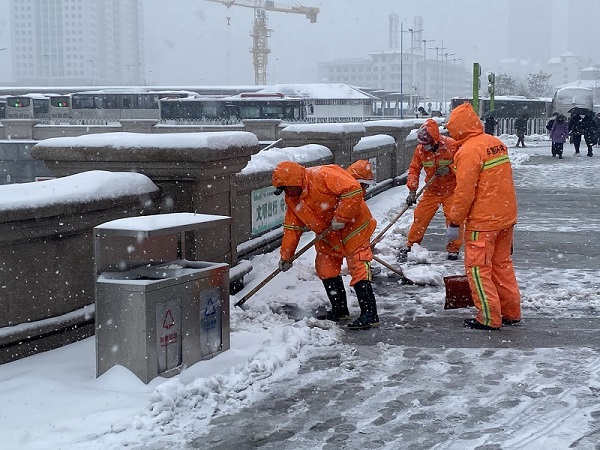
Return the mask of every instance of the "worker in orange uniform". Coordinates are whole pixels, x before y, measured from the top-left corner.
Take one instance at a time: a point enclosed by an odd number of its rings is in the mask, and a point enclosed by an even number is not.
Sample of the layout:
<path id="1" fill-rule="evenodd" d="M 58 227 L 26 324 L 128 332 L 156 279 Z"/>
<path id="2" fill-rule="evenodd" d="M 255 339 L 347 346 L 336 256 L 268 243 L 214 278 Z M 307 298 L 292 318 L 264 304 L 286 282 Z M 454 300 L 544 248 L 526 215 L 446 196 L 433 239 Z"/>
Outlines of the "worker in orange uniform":
<path id="1" fill-rule="evenodd" d="M 285 272 L 293 266 L 290 260 L 294 254 L 305 226 L 318 235 L 330 227 L 331 231 L 315 244 L 316 252 L 315 266 L 317 274 L 323 283 L 332 308 L 326 315 L 317 318 L 337 321 L 349 318 L 346 293 L 341 275 L 341 266 L 345 257 L 351 277 L 350 285 L 355 289 L 361 312 L 360 316 L 347 327 L 351 329 L 365 329 L 379 325 L 376 303 L 371 281 L 371 261 L 373 257 L 370 245 L 370 238 L 376 226 L 376 222 L 364 200 L 362 187 L 347 171 L 336 165 L 328 165 L 306 168 L 294 162 L 286 161 L 278 164 L 273 172 L 272 181 L 277 196 L 285 191 L 286 212 L 283 225 L 284 231 L 280 255 L 279 268 Z"/>
<path id="2" fill-rule="evenodd" d="M 361 186 L 363 190 L 363 195 L 366 195 L 366 191 L 368 187 L 375 184 L 374 175 L 372 170 L 371 163 L 367 160 L 357 160 L 346 169 L 349 174 L 358 181 Z"/>
<path id="3" fill-rule="evenodd" d="M 453 194 L 456 183 L 454 173 L 449 169 L 457 148 L 455 142 L 452 138 L 440 135 L 438 124 L 432 119 L 428 119 L 419 129 L 417 133 L 417 145 L 408 170 L 407 185 L 409 193 L 406 199 L 407 206 L 411 206 L 417 202 L 416 196 L 421 170 L 426 170 L 425 182 L 427 182 L 435 175 L 435 179 L 432 183 L 424 192 L 414 211 L 414 221 L 408 232 L 406 246 L 399 251 L 398 261 L 406 261 L 408 253 L 414 243 L 420 244 L 431 221 L 442 204 L 447 226 L 449 222 L 448 213 L 452 204 Z M 459 237 L 446 245 L 448 260 L 457 260 L 462 242 L 459 234 Z"/>
<path id="4" fill-rule="evenodd" d="M 512 170 L 506 145 L 496 137 L 486 134 L 476 113 L 470 104 L 466 103 L 454 109 L 450 116 L 446 127 L 459 146 L 454 158 L 453 169 L 456 173 L 456 185 L 453 204 L 449 216 L 451 222 L 447 228 L 447 240 L 455 240 L 459 234 L 458 224 L 465 222 L 465 267 L 472 296 L 478 312 L 476 318 L 464 320 L 464 327 L 487 330 L 498 330 L 503 325 L 511 325 L 521 321 L 521 302 L 519 289 L 512 262 L 513 232 L 517 219 L 517 205 Z"/>

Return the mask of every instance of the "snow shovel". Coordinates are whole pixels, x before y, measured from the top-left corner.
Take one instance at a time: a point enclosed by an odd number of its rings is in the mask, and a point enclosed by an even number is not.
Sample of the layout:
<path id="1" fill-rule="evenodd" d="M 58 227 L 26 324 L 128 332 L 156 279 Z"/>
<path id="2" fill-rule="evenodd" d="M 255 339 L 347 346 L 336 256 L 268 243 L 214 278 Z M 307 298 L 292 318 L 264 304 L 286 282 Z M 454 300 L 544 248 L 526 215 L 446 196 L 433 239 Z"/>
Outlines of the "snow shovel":
<path id="1" fill-rule="evenodd" d="M 373 259 L 380 264 L 385 267 L 392 272 L 393 272 L 400 276 L 402 284 L 414 284 L 412 281 L 405 276 L 401 268 L 397 267 L 395 267 L 392 265 L 374 255 Z"/>
<path id="2" fill-rule="evenodd" d="M 446 290 L 446 294 L 444 308 L 445 310 L 472 307 L 474 304 L 468 282 L 468 279 L 466 275 L 457 275 L 453 276 L 447 276 L 443 278 Z"/>
<path id="3" fill-rule="evenodd" d="M 261 282 L 241 299 L 235 303 L 235 306 L 242 307 L 243 304 L 258 291 L 263 287 L 277 275 L 282 271 L 279 267 L 269 275 Z M 307 251 L 317 242 L 323 238 L 331 231 L 331 227 L 328 227 L 327 229 L 318 235 L 306 245 L 302 248 L 289 259 L 288 262 L 292 262 L 295 260 Z"/>
<path id="4" fill-rule="evenodd" d="M 372 248 L 381 241 L 384 235 L 400 218 L 410 207 L 407 203 L 400 212 L 396 216 L 371 242 L 371 246 Z M 429 187 L 436 178 L 436 175 L 433 175 L 429 181 L 416 193 L 416 198 L 419 198 L 426 188 Z"/>

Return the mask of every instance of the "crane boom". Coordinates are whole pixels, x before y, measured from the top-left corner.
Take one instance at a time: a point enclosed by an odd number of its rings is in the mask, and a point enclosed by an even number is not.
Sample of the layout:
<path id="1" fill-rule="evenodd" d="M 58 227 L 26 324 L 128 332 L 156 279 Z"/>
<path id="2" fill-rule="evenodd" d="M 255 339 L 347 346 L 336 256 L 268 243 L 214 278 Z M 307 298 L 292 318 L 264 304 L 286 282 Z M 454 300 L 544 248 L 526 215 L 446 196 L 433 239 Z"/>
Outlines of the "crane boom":
<path id="1" fill-rule="evenodd" d="M 315 7 L 296 6 L 286 5 L 279 5 L 271 0 L 205 0 L 208 1 L 223 4 L 229 8 L 232 6 L 241 6 L 255 9 L 257 8 L 272 11 L 290 13 L 304 14 L 309 19 L 311 23 L 315 23 L 317 20 L 317 16 L 319 12 L 319 8 Z"/>
<path id="2" fill-rule="evenodd" d="M 255 85 L 266 85 L 266 69 L 270 50 L 268 46 L 268 39 L 272 30 L 267 28 L 267 18 L 266 11 L 271 11 L 288 13 L 303 14 L 309 19 L 311 23 L 315 23 L 319 12 L 319 8 L 313 7 L 279 5 L 271 0 L 205 0 L 212 2 L 223 4 L 229 8 L 233 6 L 240 6 L 254 9 L 254 20 L 252 32 L 250 34 L 253 39 L 253 46 L 251 50 L 255 73 Z"/>

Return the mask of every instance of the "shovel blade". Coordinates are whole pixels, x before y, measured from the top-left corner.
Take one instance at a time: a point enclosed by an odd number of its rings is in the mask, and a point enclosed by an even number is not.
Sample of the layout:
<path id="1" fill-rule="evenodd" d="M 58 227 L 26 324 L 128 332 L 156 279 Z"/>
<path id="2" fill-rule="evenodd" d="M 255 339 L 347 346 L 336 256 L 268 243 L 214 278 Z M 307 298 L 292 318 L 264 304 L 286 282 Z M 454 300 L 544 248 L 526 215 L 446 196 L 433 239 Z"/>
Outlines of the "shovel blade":
<path id="1" fill-rule="evenodd" d="M 446 291 L 446 295 L 444 307 L 445 310 L 450 309 L 454 309 L 465 308 L 474 306 L 474 304 L 466 275 L 456 275 L 443 277 Z"/>

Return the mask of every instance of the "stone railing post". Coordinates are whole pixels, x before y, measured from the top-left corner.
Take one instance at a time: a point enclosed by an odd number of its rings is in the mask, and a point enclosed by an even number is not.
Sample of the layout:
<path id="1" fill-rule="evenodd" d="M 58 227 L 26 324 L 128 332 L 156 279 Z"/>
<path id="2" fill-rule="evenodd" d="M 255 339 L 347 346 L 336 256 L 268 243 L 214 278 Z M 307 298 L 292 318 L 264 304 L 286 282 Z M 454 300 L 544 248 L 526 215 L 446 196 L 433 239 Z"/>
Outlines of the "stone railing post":
<path id="1" fill-rule="evenodd" d="M 232 217 L 231 225 L 222 235 L 196 238 L 196 246 L 191 248 L 190 259 L 204 259 L 216 262 L 227 262 L 232 266 L 237 263 L 236 238 L 235 232 L 236 212 L 234 207 L 236 203 L 235 177 L 250 161 L 251 155 L 259 151 L 259 143 L 255 135 L 245 132 L 213 132 L 209 133 L 149 134 L 112 133 L 101 135 L 48 139 L 37 144 L 32 150 L 32 157 L 43 160 L 55 176 L 63 176 L 90 170 L 129 171 L 141 173 L 147 176 L 162 189 L 164 201 L 160 212 L 193 212 L 228 216 Z M 214 242 L 220 239 L 229 239 L 229 254 L 218 254 L 222 246 Z"/>
<path id="2" fill-rule="evenodd" d="M 246 131 L 255 134 L 259 141 L 275 141 L 279 139 L 279 127 L 282 121 L 278 119 L 247 119 L 242 121 Z"/>
<path id="3" fill-rule="evenodd" d="M 361 123 L 325 123 L 321 124 L 297 124 L 288 126 L 280 131 L 280 137 L 283 138 L 283 147 L 298 147 L 309 144 L 320 144 L 330 149 L 334 159 L 333 163 L 346 168 L 352 163 L 352 151 L 354 147 L 366 133 L 365 126 Z"/>
<path id="4" fill-rule="evenodd" d="M 414 146 L 407 145 L 406 137 L 410 134 L 411 130 L 415 128 L 415 121 L 411 119 L 403 120 L 382 120 L 365 122 L 366 133 L 368 137 L 380 134 L 385 134 L 393 137 L 396 143 L 396 150 L 392 159 L 392 177 L 396 177 L 401 175 L 407 170 L 414 152 Z"/>
<path id="5" fill-rule="evenodd" d="M 34 119 L 3 119 L 2 122 L 4 129 L 5 138 L 14 140 L 19 139 L 33 139 L 33 132 L 34 126 L 41 121 Z"/>

